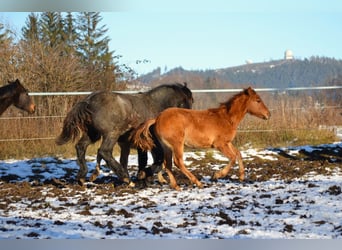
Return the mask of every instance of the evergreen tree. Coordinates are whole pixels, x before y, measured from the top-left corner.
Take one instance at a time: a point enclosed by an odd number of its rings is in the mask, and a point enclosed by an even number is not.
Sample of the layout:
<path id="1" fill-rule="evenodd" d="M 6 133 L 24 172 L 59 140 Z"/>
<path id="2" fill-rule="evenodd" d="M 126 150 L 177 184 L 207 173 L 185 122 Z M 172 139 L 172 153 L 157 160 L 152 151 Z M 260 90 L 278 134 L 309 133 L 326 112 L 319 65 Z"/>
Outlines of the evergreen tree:
<path id="1" fill-rule="evenodd" d="M 84 12 L 79 14 L 78 19 L 78 30 L 79 34 L 78 51 L 85 65 L 88 69 L 89 75 L 88 79 L 91 81 L 91 88 L 100 88 L 113 89 L 117 79 L 120 73 L 114 61 L 113 52 L 109 50 L 109 43 L 110 39 L 105 35 L 108 30 L 104 25 L 99 25 L 102 19 L 99 12 Z"/>
<path id="2" fill-rule="evenodd" d="M 102 67 L 106 67 L 112 63 L 113 52 L 109 51 L 109 47 L 108 44 L 110 40 L 105 34 L 108 30 L 104 25 L 100 26 L 101 19 L 100 13 L 96 12 L 84 12 L 79 15 L 79 24 L 78 28 L 79 32 L 79 36 L 80 41 L 78 45 L 79 49 L 78 50 L 84 60 L 87 64 L 91 64 Z"/>
<path id="3" fill-rule="evenodd" d="M 39 39 L 39 16 L 34 13 L 30 13 L 25 23 L 25 25 L 22 29 L 22 35 L 24 40 L 27 41 L 38 41 Z"/>
<path id="4" fill-rule="evenodd" d="M 0 23 L 0 43 L 9 42 L 13 41 L 12 40 L 11 35 L 10 36 L 11 32 L 11 31 L 6 28 L 5 28 L 4 24 Z"/>
<path id="5" fill-rule="evenodd" d="M 64 40 L 65 35 L 64 34 L 64 21 L 60 12 L 44 12 L 41 14 L 40 25 L 40 32 L 41 38 L 40 40 L 47 46 L 54 47 L 61 44 Z"/>
<path id="6" fill-rule="evenodd" d="M 68 54 L 76 51 L 77 43 L 78 39 L 78 35 L 77 30 L 75 18 L 74 18 L 72 13 L 70 12 L 69 11 L 66 15 L 66 17 L 64 23 L 64 31 L 65 49 Z"/>

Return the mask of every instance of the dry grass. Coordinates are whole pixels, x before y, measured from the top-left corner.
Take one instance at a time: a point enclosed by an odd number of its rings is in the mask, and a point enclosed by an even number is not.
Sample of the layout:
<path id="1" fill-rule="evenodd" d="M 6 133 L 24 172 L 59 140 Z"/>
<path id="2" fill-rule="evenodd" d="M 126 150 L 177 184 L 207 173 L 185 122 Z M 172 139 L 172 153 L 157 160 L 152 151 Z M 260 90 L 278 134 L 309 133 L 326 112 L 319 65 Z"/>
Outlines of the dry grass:
<path id="1" fill-rule="evenodd" d="M 320 98 L 321 101 L 319 105 L 313 101 L 311 96 L 290 97 L 286 95 L 277 96 L 270 94 L 263 94 L 262 98 L 270 109 L 272 116 L 270 120 L 266 121 L 247 115 L 240 125 L 234 144 L 240 148 L 247 145 L 257 147 L 272 147 L 326 143 L 336 141 L 337 139 L 332 131 L 324 130 L 319 130 L 319 125 L 342 125 L 341 104 L 341 98 L 337 99 L 337 103 L 331 103 L 328 97 Z M 12 107 L 5 112 L 0 119 L 0 159 L 19 158 L 27 158 L 49 156 L 54 156 L 75 157 L 75 149 L 72 143 L 62 146 L 57 146 L 53 140 L 60 133 L 65 115 L 70 109 L 81 97 L 36 97 L 34 98 L 38 108 L 37 113 L 33 115 L 29 115 Z M 87 155 L 95 155 L 100 144 L 98 143 L 89 147 Z M 199 96 L 195 97 L 195 109 L 207 107 L 196 107 L 196 103 L 204 103 Z M 207 102 L 208 107 L 214 107 L 218 105 Z M 113 154 L 117 155 L 119 151 L 116 147 Z M 334 106 L 334 108 L 321 108 L 324 106 Z M 220 102 L 225 99 L 217 98 Z"/>

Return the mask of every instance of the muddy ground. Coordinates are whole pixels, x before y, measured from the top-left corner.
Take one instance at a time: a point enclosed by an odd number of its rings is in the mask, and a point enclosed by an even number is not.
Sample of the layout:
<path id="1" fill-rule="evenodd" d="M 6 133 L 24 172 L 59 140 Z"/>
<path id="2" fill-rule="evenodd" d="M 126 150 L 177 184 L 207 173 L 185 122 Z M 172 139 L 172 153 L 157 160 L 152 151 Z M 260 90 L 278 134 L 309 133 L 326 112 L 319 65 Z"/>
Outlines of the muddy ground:
<path id="1" fill-rule="evenodd" d="M 286 149 L 271 149 L 277 159 L 267 159 L 256 157 L 248 157 L 244 160 L 247 180 L 243 183 L 238 182 L 238 167 L 233 168 L 227 178 L 214 183 L 210 178 L 215 170 L 222 168 L 228 162 L 217 159 L 213 153 L 203 153 L 201 157 L 191 154 L 187 155 L 186 159 L 192 172 L 204 183 L 204 190 L 191 185 L 186 177 L 176 170 L 175 175 L 183 191 L 177 192 L 172 190 L 166 185 L 160 185 L 156 180 L 152 183 L 139 182 L 134 189 L 121 184 L 107 168 L 103 166 L 102 173 L 94 183 L 88 183 L 82 187 L 76 183 L 77 166 L 70 168 L 70 161 L 75 166 L 74 160 L 67 161 L 56 158 L 26 160 L 33 173 L 24 176 L 6 172 L 8 163 L 0 162 L 0 238 L 152 238 L 156 237 L 179 238 L 311 238 L 342 238 L 342 222 L 331 219 L 336 210 L 341 209 L 337 214 L 337 220 L 341 219 L 342 207 L 338 208 L 342 201 L 342 184 L 337 181 L 322 185 L 314 176 L 342 176 L 342 147 L 336 147 L 317 147 L 310 150 L 299 150 L 297 154 L 292 154 Z M 312 226 L 321 228 L 329 226 L 328 233 L 319 231 L 310 235 L 310 225 L 304 228 L 297 225 L 315 216 L 309 212 L 310 207 L 318 206 L 319 200 L 305 194 L 305 190 L 324 196 L 335 202 L 331 216 L 312 218 Z M 178 202 L 187 204 L 198 202 L 195 208 L 202 211 L 188 213 L 187 208 L 177 208 L 178 213 L 183 210 L 186 216 L 180 219 L 162 208 L 163 202 L 169 207 L 177 206 Z M 175 216 L 177 222 L 169 223 L 166 218 L 149 216 L 148 212 Z M 64 170 L 63 175 L 54 175 L 51 165 Z M 264 221 L 271 216 L 279 216 L 279 224 L 272 218 L 268 224 Z M 137 168 L 133 164 L 129 169 L 133 179 Z M 255 220 L 243 215 L 247 213 L 255 212 Z M 304 206 L 308 206 L 304 212 L 295 211 Z M 223 196 L 220 187 L 228 187 Z M 213 203 L 204 202 L 202 199 L 212 199 Z M 304 189 L 295 191 L 297 185 Z M 66 229 L 77 233 L 65 233 Z M 185 193 L 189 193 L 189 197 L 182 197 Z M 247 193 L 253 189 L 256 193 Z M 270 188 L 271 182 L 276 184 Z M 190 204 L 188 209 L 194 209 Z M 68 224 L 74 220 L 74 225 Z M 228 205 L 223 206 L 220 201 Z M 203 198 L 203 194 L 209 197 Z M 221 230 L 222 225 L 226 228 Z M 286 218 L 296 218 L 291 220 Z"/>

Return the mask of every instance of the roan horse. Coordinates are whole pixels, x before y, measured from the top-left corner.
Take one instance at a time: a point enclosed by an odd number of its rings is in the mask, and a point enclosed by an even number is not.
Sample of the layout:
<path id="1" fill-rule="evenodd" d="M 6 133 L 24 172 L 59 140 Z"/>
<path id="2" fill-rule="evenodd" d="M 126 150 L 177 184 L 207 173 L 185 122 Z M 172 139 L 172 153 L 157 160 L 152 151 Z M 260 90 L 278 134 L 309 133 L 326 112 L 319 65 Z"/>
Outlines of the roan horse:
<path id="1" fill-rule="evenodd" d="M 178 83 L 161 85 L 144 93 L 132 94 L 123 94 L 104 91 L 100 91 L 92 93 L 82 101 L 78 102 L 69 112 L 66 116 L 61 134 L 56 139 L 56 143 L 60 145 L 64 144 L 71 140 L 78 140 L 75 147 L 77 155 L 77 160 L 80 167 L 77 177 L 78 182 L 83 186 L 88 169 L 85 158 L 86 150 L 89 145 L 96 142 L 102 137 L 102 142 L 98 151 L 96 168 L 93 174 L 90 178 L 90 181 L 94 181 L 99 173 L 101 160 L 104 159 L 108 167 L 116 173 L 120 180 L 126 183 L 130 183 L 129 175 L 127 169 L 127 162 L 129 151 L 131 145 L 129 133 L 134 129 L 147 120 L 155 117 L 166 108 L 173 107 L 192 108 L 193 99 L 191 91 L 187 88 L 186 84 L 183 85 Z M 113 147 L 119 140 L 121 149 L 120 163 L 117 162 L 112 155 Z M 81 133 L 80 139 L 78 138 Z"/>
<path id="2" fill-rule="evenodd" d="M 154 119 L 149 120 L 138 128 L 135 132 L 133 139 L 135 144 L 145 150 L 150 150 L 153 146 L 149 130 L 150 126 L 154 125 L 154 131 L 164 149 L 164 167 L 169 177 L 171 187 L 178 190 L 180 189 L 171 170 L 171 154 L 174 158 L 174 163 L 189 180 L 200 188 L 204 186 L 185 166 L 183 160 L 183 155 L 184 145 L 194 148 L 216 148 L 230 160 L 229 164 L 221 170 L 217 171 L 213 176 L 214 181 L 215 180 L 226 176 L 233 165 L 238 160 L 239 166 L 240 180 L 244 181 L 244 167 L 240 152 L 233 146 L 232 141 L 236 134 L 239 123 L 244 117 L 246 113 L 265 119 L 269 119 L 270 113 L 260 97 L 253 89 L 249 87 L 231 98 L 227 102 L 223 103 L 217 108 L 205 110 L 189 110 L 178 108 L 170 108 L 162 112 Z"/>
<path id="3" fill-rule="evenodd" d="M 31 114 L 35 112 L 35 105 L 29 95 L 27 89 L 26 90 L 17 78 L 15 81 L 11 82 L 9 80 L 9 84 L 6 85 L 2 87 L 0 87 L 0 115 L 5 112 L 5 111 L 9 106 L 13 104 L 16 107 L 25 111 L 26 111 Z"/>

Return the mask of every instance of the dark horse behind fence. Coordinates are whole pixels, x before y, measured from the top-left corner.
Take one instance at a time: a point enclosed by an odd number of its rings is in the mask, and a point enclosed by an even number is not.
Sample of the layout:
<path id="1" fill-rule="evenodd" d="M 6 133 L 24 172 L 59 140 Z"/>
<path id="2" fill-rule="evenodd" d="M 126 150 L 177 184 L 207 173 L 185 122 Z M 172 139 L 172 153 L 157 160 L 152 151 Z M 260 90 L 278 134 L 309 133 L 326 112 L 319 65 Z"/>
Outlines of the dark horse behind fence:
<path id="1" fill-rule="evenodd" d="M 26 111 L 31 114 L 35 112 L 35 105 L 32 100 L 28 94 L 28 90 L 22 85 L 18 79 L 14 80 L 16 81 L 10 82 L 9 80 L 9 84 L 8 84 L 4 86 L 0 87 L 0 115 L 5 112 L 5 111 L 9 106 L 13 105 L 18 108 L 22 110 Z"/>
<path id="2" fill-rule="evenodd" d="M 217 108 L 205 110 L 189 110 L 178 108 L 171 108 L 164 111 L 155 119 L 151 119 L 137 129 L 133 138 L 135 144 L 145 150 L 150 150 L 153 146 L 149 130 L 150 126 L 154 125 L 154 131 L 164 149 L 165 155 L 165 160 L 164 167 L 170 179 L 170 186 L 178 190 L 180 189 L 171 171 L 171 155 L 173 152 L 174 161 L 175 165 L 180 169 L 182 173 L 188 177 L 190 181 L 199 187 L 203 187 L 202 183 L 185 167 L 183 160 L 183 155 L 184 145 L 194 148 L 216 148 L 230 160 L 229 164 L 221 170 L 216 172 L 213 177 L 214 180 L 226 176 L 234 163 L 238 160 L 240 171 L 240 180 L 244 180 L 244 168 L 240 152 L 233 146 L 232 141 L 236 134 L 239 123 L 244 117 L 246 113 L 265 119 L 269 119 L 270 113 L 260 97 L 252 88 L 248 88 L 237 94 Z"/>
<path id="3" fill-rule="evenodd" d="M 127 161 L 130 147 L 129 134 L 134 129 L 147 120 L 156 117 L 163 110 L 170 107 L 192 108 L 193 99 L 191 91 L 187 88 L 186 84 L 176 84 L 168 84 L 162 85 L 143 93 L 133 94 L 123 94 L 104 91 L 94 92 L 74 106 L 66 116 L 61 134 L 56 138 L 56 142 L 59 146 L 73 140 L 78 140 L 75 146 L 76 150 L 78 163 L 80 167 L 77 177 L 78 183 L 84 184 L 88 170 L 85 159 L 86 150 L 89 145 L 96 142 L 102 137 L 102 143 L 98 149 L 96 169 L 89 181 L 94 181 L 98 174 L 100 166 L 101 160 L 104 159 L 108 167 L 114 171 L 121 181 L 128 183 L 130 182 L 129 175 L 127 169 Z M 121 150 L 120 163 L 117 162 L 112 155 L 113 147 L 120 139 Z"/>

